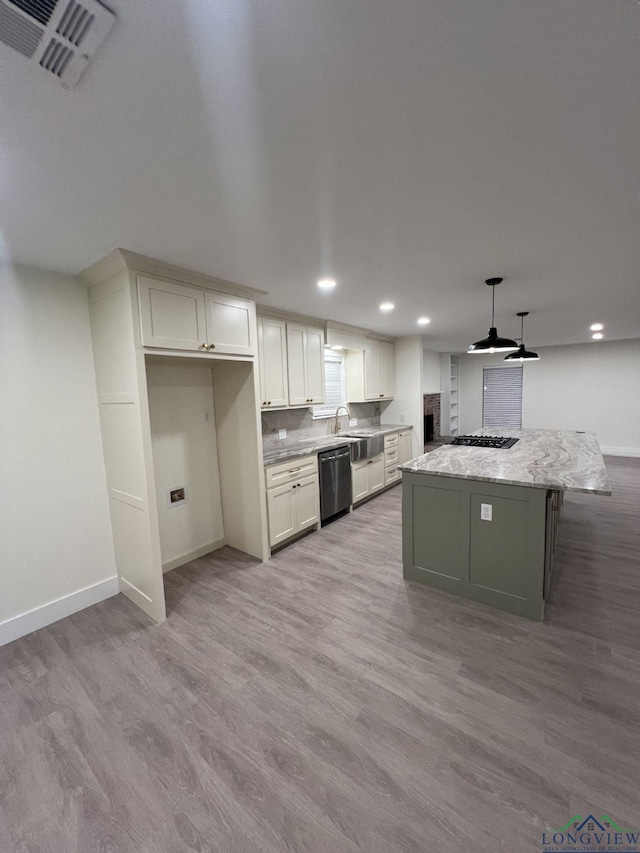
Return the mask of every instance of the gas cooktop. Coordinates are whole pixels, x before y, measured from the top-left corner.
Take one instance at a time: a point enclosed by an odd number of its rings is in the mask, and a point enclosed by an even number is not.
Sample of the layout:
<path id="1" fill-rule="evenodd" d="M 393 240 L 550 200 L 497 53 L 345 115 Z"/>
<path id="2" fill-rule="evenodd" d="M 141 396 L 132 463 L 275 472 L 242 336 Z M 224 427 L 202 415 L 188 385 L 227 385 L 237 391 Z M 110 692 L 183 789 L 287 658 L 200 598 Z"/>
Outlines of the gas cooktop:
<path id="1" fill-rule="evenodd" d="M 512 437 L 488 436 L 461 435 L 453 438 L 452 445 L 474 447 L 478 447 L 496 449 L 507 449 L 512 447 L 520 439 Z"/>

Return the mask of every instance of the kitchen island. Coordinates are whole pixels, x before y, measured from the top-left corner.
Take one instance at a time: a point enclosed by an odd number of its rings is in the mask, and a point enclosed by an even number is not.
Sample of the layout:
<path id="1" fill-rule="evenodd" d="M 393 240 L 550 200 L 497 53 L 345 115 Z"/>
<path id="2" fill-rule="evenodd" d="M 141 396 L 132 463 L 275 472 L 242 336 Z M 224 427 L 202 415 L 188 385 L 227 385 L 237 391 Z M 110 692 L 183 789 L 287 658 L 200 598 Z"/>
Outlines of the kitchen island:
<path id="1" fill-rule="evenodd" d="M 538 621 L 544 619 L 544 604 L 549 588 L 563 492 L 611 495 L 599 444 L 594 433 L 559 430 L 521 430 L 502 433 L 520 439 L 511 449 L 495 449 L 446 445 L 400 466 L 403 473 L 403 574 L 405 578 Z M 476 435 L 490 434 L 481 430 Z"/>

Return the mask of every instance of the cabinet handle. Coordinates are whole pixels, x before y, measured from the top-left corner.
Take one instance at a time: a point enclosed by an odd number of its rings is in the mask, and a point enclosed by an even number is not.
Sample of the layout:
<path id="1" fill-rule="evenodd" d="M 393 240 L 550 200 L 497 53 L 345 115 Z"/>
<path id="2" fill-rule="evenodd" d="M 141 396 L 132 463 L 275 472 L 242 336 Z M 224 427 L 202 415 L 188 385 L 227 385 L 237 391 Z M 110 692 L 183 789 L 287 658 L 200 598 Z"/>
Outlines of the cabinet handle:
<path id="1" fill-rule="evenodd" d="M 379 396 L 382 397 L 385 395 L 381 393 Z"/>

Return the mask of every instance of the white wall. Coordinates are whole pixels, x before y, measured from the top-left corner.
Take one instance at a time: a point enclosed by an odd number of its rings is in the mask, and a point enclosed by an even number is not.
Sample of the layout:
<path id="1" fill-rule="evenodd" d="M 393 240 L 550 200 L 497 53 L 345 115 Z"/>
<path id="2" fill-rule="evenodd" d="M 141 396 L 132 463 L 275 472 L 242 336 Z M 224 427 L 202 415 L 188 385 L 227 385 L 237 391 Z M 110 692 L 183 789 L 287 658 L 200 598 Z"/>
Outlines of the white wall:
<path id="1" fill-rule="evenodd" d="M 212 371 L 210 366 L 180 366 L 147 364 L 147 374 L 152 443 L 162 558 L 163 565 L 173 567 L 184 558 L 184 562 L 194 558 L 194 552 L 207 551 L 222 544 L 224 536 L 214 409 Z M 188 496 L 187 503 L 168 507 L 165 490 L 186 484 Z"/>
<path id="2" fill-rule="evenodd" d="M 419 335 L 395 339 L 395 399 L 389 403 L 381 414 L 381 424 L 410 424 L 414 427 L 412 437 L 412 456 L 423 454 L 423 401 L 422 394 L 423 350 L 422 339 Z"/>
<path id="3" fill-rule="evenodd" d="M 535 348 L 542 360 L 524 365 L 523 378 L 523 427 L 569 429 L 596 431 L 603 451 L 625 455 L 640 455 L 640 339 L 542 348 Z M 503 362 L 503 356 L 460 356 L 461 395 L 461 432 L 470 432 L 482 426 L 482 369 L 484 365 Z"/>
<path id="4" fill-rule="evenodd" d="M 87 291 L 77 280 L 27 267 L 0 270 L 0 399 L 0 644 L 118 591 L 110 523 L 89 326 Z"/>
<path id="5" fill-rule="evenodd" d="M 423 351 L 423 366 L 422 389 L 422 394 L 431 394 L 440 393 L 441 389 L 441 380 L 440 353 L 425 349 Z"/>

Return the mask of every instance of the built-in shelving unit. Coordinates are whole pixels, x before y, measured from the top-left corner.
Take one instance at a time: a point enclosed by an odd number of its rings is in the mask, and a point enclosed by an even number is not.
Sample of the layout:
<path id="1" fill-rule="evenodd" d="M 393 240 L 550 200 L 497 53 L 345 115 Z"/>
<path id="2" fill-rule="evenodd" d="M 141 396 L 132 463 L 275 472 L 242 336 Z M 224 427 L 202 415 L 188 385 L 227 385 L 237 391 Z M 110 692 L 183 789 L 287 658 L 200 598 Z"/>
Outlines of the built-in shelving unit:
<path id="1" fill-rule="evenodd" d="M 459 358 L 457 354 L 443 353 L 441 357 L 441 434 L 454 436 L 459 434 Z"/>

